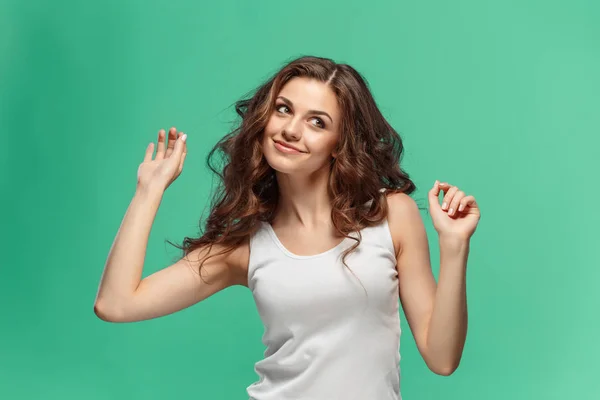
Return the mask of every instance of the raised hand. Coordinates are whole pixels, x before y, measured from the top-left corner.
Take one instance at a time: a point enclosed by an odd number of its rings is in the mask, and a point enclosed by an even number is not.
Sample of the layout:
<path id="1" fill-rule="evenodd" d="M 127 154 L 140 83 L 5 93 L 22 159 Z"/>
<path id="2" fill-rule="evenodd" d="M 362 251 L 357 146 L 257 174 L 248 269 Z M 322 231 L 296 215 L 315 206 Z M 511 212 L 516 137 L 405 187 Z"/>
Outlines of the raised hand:
<path id="1" fill-rule="evenodd" d="M 429 192 L 430 213 L 434 227 L 439 235 L 454 236 L 468 240 L 474 233 L 478 224 L 481 215 L 478 203 L 472 195 L 467 196 L 464 192 L 457 187 L 446 183 L 440 183 L 437 179 L 434 185 Z M 441 206 L 438 197 L 440 192 L 444 192 L 443 201 Z"/>
<path id="2" fill-rule="evenodd" d="M 154 141 L 147 146 L 144 158 L 138 169 L 137 178 L 137 187 L 144 189 L 151 187 L 156 187 L 162 190 L 166 190 L 175 179 L 181 174 L 187 152 L 187 145 L 186 143 L 187 135 L 182 132 L 177 133 L 176 127 L 172 127 L 168 133 L 168 144 L 166 144 L 166 133 L 162 128 L 158 133 L 158 141 L 156 155 L 152 158 L 154 150 Z"/>

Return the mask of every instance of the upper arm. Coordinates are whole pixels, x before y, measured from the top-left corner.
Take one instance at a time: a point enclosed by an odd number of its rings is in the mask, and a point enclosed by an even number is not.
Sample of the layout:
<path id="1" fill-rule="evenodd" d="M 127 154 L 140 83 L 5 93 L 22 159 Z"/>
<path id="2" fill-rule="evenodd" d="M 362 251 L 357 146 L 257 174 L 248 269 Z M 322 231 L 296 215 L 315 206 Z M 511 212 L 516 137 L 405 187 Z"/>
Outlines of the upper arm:
<path id="1" fill-rule="evenodd" d="M 435 299 L 436 287 L 436 282 L 432 272 L 428 240 L 425 228 L 418 206 L 412 198 L 403 193 L 394 193 L 387 196 L 388 206 L 388 220 L 396 252 L 400 299 L 404 313 L 421 355 L 425 358 L 428 327 Z"/>
<path id="2" fill-rule="evenodd" d="M 230 286 L 237 285 L 244 285 L 245 274 L 243 272 L 243 260 L 247 258 L 249 251 L 247 246 L 242 246 L 232 252 L 222 255 L 216 255 L 209 258 L 203 263 L 201 277 L 199 273 L 200 261 L 206 257 L 208 249 L 194 249 L 190 254 L 171 265 L 152 274 L 141 280 L 140 284 L 131 297 L 122 306 L 118 314 L 110 319 L 115 322 L 130 322 L 150 319 L 170 314 L 193 305 Z M 210 251 L 211 255 L 220 252 L 224 247 L 214 245 Z"/>

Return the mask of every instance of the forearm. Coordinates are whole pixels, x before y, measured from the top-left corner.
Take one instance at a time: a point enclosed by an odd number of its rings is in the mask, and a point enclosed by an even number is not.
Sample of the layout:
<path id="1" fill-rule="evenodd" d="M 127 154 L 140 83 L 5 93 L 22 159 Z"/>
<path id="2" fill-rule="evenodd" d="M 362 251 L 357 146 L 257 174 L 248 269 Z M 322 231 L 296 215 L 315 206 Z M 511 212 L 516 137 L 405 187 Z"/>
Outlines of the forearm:
<path id="1" fill-rule="evenodd" d="M 159 189 L 146 188 L 137 190 L 130 203 L 110 250 L 101 279 L 95 306 L 110 310 L 116 308 L 120 302 L 132 295 L 141 281 L 144 262 L 150 232 L 164 192 Z"/>
<path id="2" fill-rule="evenodd" d="M 451 373 L 458 367 L 466 339 L 468 315 L 466 297 L 466 269 L 469 250 L 469 241 L 455 238 L 440 238 L 440 270 L 434 305 L 428 329 L 427 344 L 427 352 L 428 364 L 445 373 Z"/>

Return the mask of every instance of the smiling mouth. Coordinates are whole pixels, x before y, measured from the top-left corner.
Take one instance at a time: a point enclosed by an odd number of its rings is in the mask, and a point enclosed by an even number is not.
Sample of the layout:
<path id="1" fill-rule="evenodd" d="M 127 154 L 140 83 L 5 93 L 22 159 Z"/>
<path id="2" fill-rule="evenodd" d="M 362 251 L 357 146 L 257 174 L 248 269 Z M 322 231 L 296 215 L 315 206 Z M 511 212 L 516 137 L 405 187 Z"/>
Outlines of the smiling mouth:
<path id="1" fill-rule="evenodd" d="M 283 153 L 290 154 L 299 154 L 306 153 L 295 148 L 285 144 L 279 141 L 274 141 L 274 146 L 275 144 L 276 149 Z"/>

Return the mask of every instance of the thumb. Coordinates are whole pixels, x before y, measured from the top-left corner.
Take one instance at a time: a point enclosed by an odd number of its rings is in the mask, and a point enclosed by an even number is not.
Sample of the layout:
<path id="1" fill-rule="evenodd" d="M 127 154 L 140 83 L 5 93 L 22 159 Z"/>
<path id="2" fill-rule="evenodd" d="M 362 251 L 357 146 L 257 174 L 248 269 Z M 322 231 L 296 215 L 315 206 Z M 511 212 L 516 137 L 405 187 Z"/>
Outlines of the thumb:
<path id="1" fill-rule="evenodd" d="M 438 180 L 436 180 L 432 189 L 428 192 L 428 196 L 430 207 L 431 208 L 432 208 L 436 207 L 441 209 L 441 207 L 439 203 L 440 183 Z"/>

